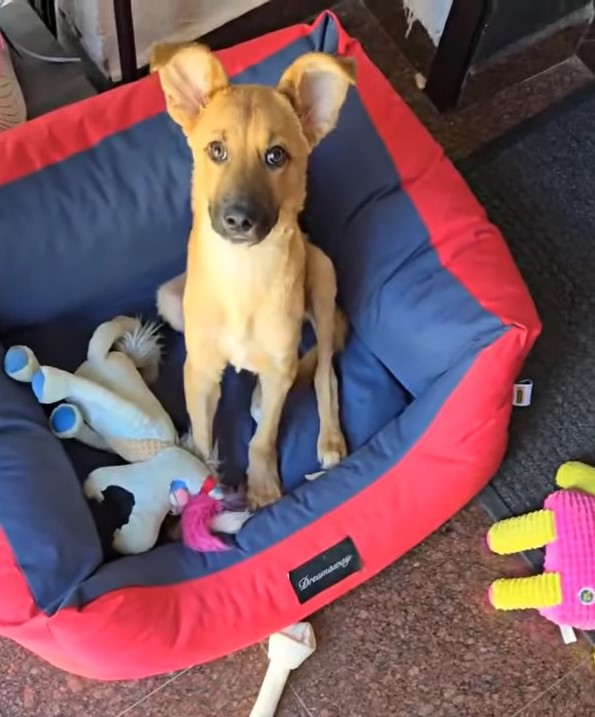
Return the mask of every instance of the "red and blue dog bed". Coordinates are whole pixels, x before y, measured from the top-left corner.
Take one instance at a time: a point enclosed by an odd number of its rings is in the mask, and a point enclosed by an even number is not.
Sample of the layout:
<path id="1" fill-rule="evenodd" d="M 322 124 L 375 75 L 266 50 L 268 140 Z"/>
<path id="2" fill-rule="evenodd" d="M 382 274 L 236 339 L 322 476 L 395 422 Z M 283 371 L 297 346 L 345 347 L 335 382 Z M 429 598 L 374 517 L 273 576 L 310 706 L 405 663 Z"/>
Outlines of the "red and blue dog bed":
<path id="1" fill-rule="evenodd" d="M 317 407 L 312 389 L 295 390 L 289 398 L 281 425 L 280 458 L 286 497 L 255 515 L 238 534 L 234 551 L 195 555 L 178 544 L 163 544 L 147 554 L 107 560 L 102 545 L 112 516 L 95 516 L 79 488 L 88 471 L 114 458 L 77 444 L 63 445 L 47 430 L 47 417 L 28 388 L 0 374 L 0 631 L 57 666 L 82 675 L 106 679 L 134 678 L 173 670 L 210 660 L 248 645 L 308 615 L 374 575 L 426 537 L 472 498 L 496 471 L 505 451 L 513 381 L 540 328 L 534 306 L 500 235 L 435 142 L 331 13 L 325 13 L 311 25 L 294 26 L 218 54 L 235 82 L 275 83 L 288 64 L 305 51 L 322 50 L 356 58 L 358 82 L 347 98 L 337 129 L 317 148 L 311 160 L 307 207 L 303 219 L 310 238 L 329 254 L 337 269 L 341 304 L 350 319 L 351 337 L 337 364 L 341 388 L 341 418 L 350 449 L 347 460 L 315 481 L 305 481 L 304 474 L 316 472 Z M 155 287 L 183 269 L 190 222 L 189 196 L 190 156 L 183 137 L 167 116 L 157 78 L 150 77 L 35 120 L 0 136 L 0 348 L 27 343 L 44 363 L 72 370 L 82 361 L 92 330 L 118 313 L 153 313 Z M 228 374 L 215 426 L 226 476 L 240 480 L 253 427 L 249 414 L 251 377 Z M 182 391 L 183 338 L 171 333 L 156 393 L 181 430 L 187 422 Z"/>

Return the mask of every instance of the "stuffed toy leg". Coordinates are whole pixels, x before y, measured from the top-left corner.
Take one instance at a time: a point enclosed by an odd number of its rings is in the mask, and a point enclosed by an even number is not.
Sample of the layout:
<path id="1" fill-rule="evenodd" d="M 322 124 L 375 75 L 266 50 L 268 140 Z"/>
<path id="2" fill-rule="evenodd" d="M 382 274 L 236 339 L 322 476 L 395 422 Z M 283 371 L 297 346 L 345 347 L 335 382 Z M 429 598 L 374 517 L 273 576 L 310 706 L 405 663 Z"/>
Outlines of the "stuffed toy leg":
<path id="1" fill-rule="evenodd" d="M 50 415 L 50 429 L 55 436 L 61 439 L 75 439 L 93 448 L 110 452 L 114 452 L 111 445 L 98 433 L 86 423 L 81 412 L 76 405 L 68 403 L 62 403 L 54 409 Z"/>
<path id="2" fill-rule="evenodd" d="M 146 460 L 166 448 L 177 444 L 178 436 L 172 421 L 144 380 L 156 378 L 160 354 L 159 342 L 154 324 L 144 325 L 136 318 L 118 317 L 99 326 L 90 340 L 87 359 L 73 374 L 51 366 L 40 366 L 34 354 L 28 347 L 14 346 L 7 351 L 4 364 L 6 373 L 16 380 L 30 383 L 39 403 L 48 404 L 66 401 L 66 405 L 59 406 L 51 415 L 50 426 L 59 438 L 76 438 L 93 447 L 113 451 L 129 462 Z"/>

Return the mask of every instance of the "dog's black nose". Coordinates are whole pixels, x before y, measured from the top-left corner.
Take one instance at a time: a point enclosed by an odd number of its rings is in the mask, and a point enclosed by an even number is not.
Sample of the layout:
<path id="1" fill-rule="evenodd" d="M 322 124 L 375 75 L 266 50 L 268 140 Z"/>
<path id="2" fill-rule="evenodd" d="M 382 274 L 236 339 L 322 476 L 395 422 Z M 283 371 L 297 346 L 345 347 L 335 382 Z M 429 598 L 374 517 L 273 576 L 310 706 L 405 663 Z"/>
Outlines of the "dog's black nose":
<path id="1" fill-rule="evenodd" d="M 223 216 L 223 222 L 226 228 L 230 233 L 240 235 L 249 234 L 257 222 L 256 213 L 245 203 L 234 203 L 224 209 Z"/>
<path id="2" fill-rule="evenodd" d="M 226 199 L 218 203 L 209 204 L 209 211 L 213 228 L 223 237 L 235 243 L 252 244 L 257 243 L 265 238 L 277 221 L 278 211 L 270 202 L 260 201 L 256 198 L 250 197 L 236 197 Z"/>

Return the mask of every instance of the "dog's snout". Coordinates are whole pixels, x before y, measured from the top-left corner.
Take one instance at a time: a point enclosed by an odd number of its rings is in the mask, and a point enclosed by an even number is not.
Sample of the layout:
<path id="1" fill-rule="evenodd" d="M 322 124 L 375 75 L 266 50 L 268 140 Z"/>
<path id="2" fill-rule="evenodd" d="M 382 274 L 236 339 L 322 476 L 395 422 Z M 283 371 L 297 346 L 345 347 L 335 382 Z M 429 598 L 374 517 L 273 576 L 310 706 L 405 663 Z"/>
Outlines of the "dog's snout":
<path id="1" fill-rule="evenodd" d="M 230 232 L 241 234 L 246 234 L 250 233 L 257 222 L 253 209 L 245 203 L 234 203 L 223 209 L 223 223 Z"/>
<path id="2" fill-rule="evenodd" d="M 278 212 L 268 201 L 264 201 L 257 198 L 233 197 L 235 198 L 224 199 L 209 208 L 212 225 L 216 232 L 225 238 L 236 243 L 254 244 L 264 239 L 269 233 L 277 222 Z"/>

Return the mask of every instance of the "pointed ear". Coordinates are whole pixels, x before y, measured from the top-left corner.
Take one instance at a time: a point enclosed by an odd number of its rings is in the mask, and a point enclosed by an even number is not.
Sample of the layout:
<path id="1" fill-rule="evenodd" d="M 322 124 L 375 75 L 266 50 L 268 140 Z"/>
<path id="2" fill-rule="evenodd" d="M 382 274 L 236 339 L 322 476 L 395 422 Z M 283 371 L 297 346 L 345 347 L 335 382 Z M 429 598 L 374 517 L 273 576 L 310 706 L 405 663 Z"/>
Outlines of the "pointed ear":
<path id="1" fill-rule="evenodd" d="M 288 97 L 297 113 L 308 140 L 313 147 L 335 127 L 342 106 L 345 100 L 349 85 L 355 84 L 355 66 L 350 58 L 337 58 L 324 53 L 308 53 L 298 58 L 283 74 L 277 89 Z"/>
<path id="2" fill-rule="evenodd" d="M 152 48 L 150 64 L 150 70 L 159 74 L 160 81 L 166 100 L 167 111 L 173 120 L 178 123 L 186 134 L 191 129 L 200 112 L 215 93 L 227 87 L 229 83 L 221 64 L 213 54 L 204 46 L 195 44 L 188 45 L 174 44 L 157 44 Z"/>

